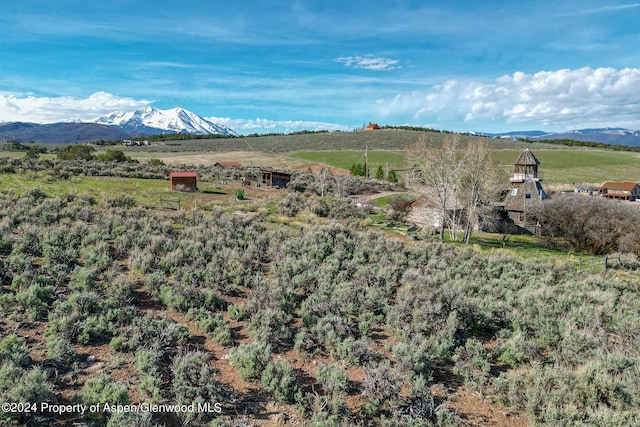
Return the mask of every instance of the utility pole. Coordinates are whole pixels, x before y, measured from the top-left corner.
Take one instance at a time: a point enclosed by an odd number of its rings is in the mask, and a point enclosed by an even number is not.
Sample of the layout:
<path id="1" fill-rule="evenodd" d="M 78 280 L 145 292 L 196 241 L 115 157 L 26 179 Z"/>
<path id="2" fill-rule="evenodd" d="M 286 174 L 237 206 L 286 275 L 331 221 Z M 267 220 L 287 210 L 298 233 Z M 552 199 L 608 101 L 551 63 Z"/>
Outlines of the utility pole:
<path id="1" fill-rule="evenodd" d="M 365 178 L 368 178 L 369 176 L 368 158 L 368 146 L 365 146 Z"/>

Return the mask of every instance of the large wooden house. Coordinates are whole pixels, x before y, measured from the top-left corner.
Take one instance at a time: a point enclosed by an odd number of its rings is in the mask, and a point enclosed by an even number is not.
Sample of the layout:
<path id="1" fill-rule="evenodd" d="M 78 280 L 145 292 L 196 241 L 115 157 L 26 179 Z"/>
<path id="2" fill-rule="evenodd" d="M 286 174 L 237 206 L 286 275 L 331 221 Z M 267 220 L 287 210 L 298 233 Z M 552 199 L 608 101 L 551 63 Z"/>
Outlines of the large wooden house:
<path id="1" fill-rule="evenodd" d="M 540 162 L 527 147 L 514 162 L 514 169 L 510 179 L 511 188 L 504 201 L 504 208 L 508 217 L 515 225 L 529 229 L 535 229 L 535 223 L 531 220 L 530 211 L 541 203 L 541 201 L 547 198 L 545 191 L 540 183 L 542 176 L 538 169 Z"/>
<path id="2" fill-rule="evenodd" d="M 602 196 L 611 199 L 633 201 L 640 200 L 640 185 L 633 182 L 607 182 L 602 186 L 598 190 Z"/>

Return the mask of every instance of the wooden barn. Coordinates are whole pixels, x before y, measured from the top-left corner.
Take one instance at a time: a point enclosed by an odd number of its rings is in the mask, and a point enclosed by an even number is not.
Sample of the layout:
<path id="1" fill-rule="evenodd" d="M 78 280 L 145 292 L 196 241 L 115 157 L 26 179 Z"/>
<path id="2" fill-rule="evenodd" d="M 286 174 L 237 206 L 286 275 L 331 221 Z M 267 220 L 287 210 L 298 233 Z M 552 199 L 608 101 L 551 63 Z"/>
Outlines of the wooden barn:
<path id="1" fill-rule="evenodd" d="M 291 175 L 290 173 L 267 170 L 262 170 L 262 185 L 267 187 L 284 188 L 288 184 L 291 179 Z"/>
<path id="2" fill-rule="evenodd" d="M 364 129 L 368 131 L 378 130 L 383 129 L 376 123 L 372 123 L 370 122 L 366 128 Z"/>
<path id="3" fill-rule="evenodd" d="M 640 185 L 634 182 L 606 182 L 603 186 L 598 189 L 601 195 L 608 198 L 618 200 L 624 200 L 633 201 L 640 200 Z"/>
<path id="4" fill-rule="evenodd" d="M 170 172 L 170 184 L 171 190 L 184 191 L 197 191 L 197 172 Z"/>

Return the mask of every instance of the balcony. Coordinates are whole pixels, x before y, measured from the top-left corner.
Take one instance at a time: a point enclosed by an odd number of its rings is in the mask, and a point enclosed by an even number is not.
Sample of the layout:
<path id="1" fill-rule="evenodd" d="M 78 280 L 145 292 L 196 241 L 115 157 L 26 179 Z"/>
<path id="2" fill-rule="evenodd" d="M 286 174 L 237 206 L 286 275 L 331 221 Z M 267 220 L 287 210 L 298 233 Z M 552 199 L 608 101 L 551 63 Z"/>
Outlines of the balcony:
<path id="1" fill-rule="evenodd" d="M 540 181 L 544 180 L 543 179 L 543 175 L 541 172 L 534 173 L 513 173 L 510 179 L 510 182 L 523 182 L 527 180 Z"/>

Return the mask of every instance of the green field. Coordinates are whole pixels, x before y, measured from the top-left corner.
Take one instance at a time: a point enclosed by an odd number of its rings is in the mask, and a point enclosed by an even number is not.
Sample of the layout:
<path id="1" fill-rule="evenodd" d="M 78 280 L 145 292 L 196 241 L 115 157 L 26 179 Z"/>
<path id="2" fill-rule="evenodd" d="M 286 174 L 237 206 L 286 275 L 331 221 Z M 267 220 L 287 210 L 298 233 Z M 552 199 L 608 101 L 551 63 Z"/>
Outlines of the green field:
<path id="1" fill-rule="evenodd" d="M 0 192 L 11 190 L 19 194 L 37 188 L 51 197 L 61 196 L 67 194 L 86 194 L 95 196 L 100 199 L 113 198 L 123 195 L 127 195 L 133 198 L 140 205 L 153 208 L 162 207 L 163 201 L 180 199 L 181 206 L 186 207 L 200 206 L 205 207 L 215 201 L 226 200 L 233 194 L 233 190 L 227 190 L 228 194 L 218 188 L 214 188 L 211 183 L 199 182 L 200 192 L 172 192 L 169 188 L 169 180 L 110 177 L 90 177 L 72 176 L 67 179 L 58 179 L 54 176 L 40 173 L 28 173 L 24 174 L 0 174 Z"/>
<path id="2" fill-rule="evenodd" d="M 554 149 L 545 150 L 537 149 L 532 151 L 540 162 L 539 171 L 543 172 L 543 182 L 555 184 L 562 183 L 593 183 L 598 184 L 608 181 L 631 181 L 640 182 L 640 155 L 636 153 L 599 150 L 571 149 L 560 150 Z M 496 150 L 496 156 L 504 166 L 506 170 L 511 171 L 511 166 L 521 152 L 520 150 Z"/>
<path id="3" fill-rule="evenodd" d="M 117 149 L 144 163 L 151 158 L 161 158 L 166 164 L 209 165 L 221 161 L 238 161 L 246 166 L 286 168 L 302 168 L 311 163 L 319 163 L 348 170 L 355 163 L 365 163 L 365 150 L 368 149 L 370 170 L 373 174 L 378 166 L 398 170 L 405 169 L 405 149 L 424 138 L 429 145 L 438 146 L 450 134 L 438 132 L 424 132 L 405 130 L 383 130 L 371 132 L 340 132 L 285 135 L 251 136 L 230 139 L 222 138 L 207 140 L 161 141 L 145 147 L 127 147 L 119 146 L 97 147 L 98 151 Z M 494 149 L 496 156 L 503 165 L 505 177 L 512 171 L 512 164 L 524 148 L 530 148 L 541 162 L 539 169 L 543 175 L 543 183 L 555 184 L 591 183 L 596 185 L 608 181 L 640 181 L 640 153 L 597 149 L 573 148 L 559 145 L 481 138 L 461 134 L 462 142 L 485 141 Z M 25 156 L 24 152 L 0 152 L 0 156 L 19 158 Z M 55 154 L 42 154 L 42 158 L 54 158 Z"/>
<path id="4" fill-rule="evenodd" d="M 311 162 L 324 164 L 348 170 L 355 163 L 360 163 L 364 164 L 366 160 L 365 151 L 306 151 L 291 154 L 290 157 L 297 159 L 302 159 Z M 368 160 L 371 173 L 375 173 L 375 169 L 379 166 L 397 170 L 404 168 L 405 156 L 404 152 L 400 151 L 368 151 Z"/>
<path id="5" fill-rule="evenodd" d="M 591 183 L 600 184 L 606 181 L 629 181 L 640 182 L 640 157 L 639 153 L 613 151 L 582 149 L 559 149 L 554 147 L 549 149 L 536 149 L 532 150 L 540 162 L 539 170 L 543 176 L 543 183 L 556 184 Z M 364 163 L 364 151 L 305 151 L 291 154 L 290 157 L 330 165 L 348 170 L 352 164 L 359 162 Z M 374 171 L 380 164 L 384 169 L 387 165 L 392 169 L 400 170 L 405 168 L 405 153 L 401 151 L 369 151 L 370 170 Z M 493 151 L 496 157 L 503 166 L 505 175 L 511 173 L 513 163 L 523 150 L 517 149 L 497 149 Z"/>

